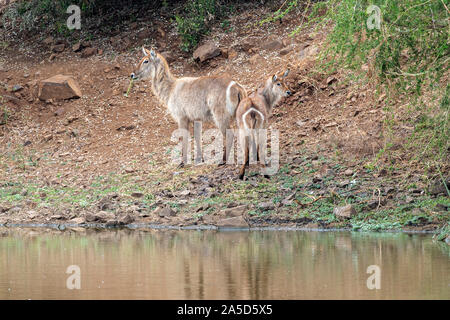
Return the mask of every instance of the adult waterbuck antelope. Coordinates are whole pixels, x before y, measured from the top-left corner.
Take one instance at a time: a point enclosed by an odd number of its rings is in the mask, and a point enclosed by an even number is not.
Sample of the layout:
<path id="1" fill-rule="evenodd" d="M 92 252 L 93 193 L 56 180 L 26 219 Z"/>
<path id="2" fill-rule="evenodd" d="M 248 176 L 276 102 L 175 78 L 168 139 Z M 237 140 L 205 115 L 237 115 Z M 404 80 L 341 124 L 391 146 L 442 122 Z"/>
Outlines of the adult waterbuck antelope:
<path id="1" fill-rule="evenodd" d="M 243 179 L 245 174 L 245 170 L 249 165 L 249 156 L 250 146 L 254 154 L 261 163 L 264 168 L 266 166 L 265 151 L 263 148 L 265 141 L 261 141 L 260 129 L 266 129 L 268 124 L 268 120 L 272 113 L 272 108 L 276 106 L 283 97 L 289 96 L 291 92 L 284 82 L 289 73 L 287 69 L 281 77 L 274 75 L 267 79 L 263 88 L 258 89 L 257 92 L 243 99 L 240 103 L 236 111 L 236 118 L 239 134 L 240 144 L 244 153 L 244 162 L 239 172 L 239 178 Z"/>
<path id="2" fill-rule="evenodd" d="M 141 60 L 135 72 L 130 75 L 133 80 L 151 79 L 153 92 L 158 98 L 168 109 L 172 117 L 178 124 L 179 129 L 183 129 L 182 159 L 181 166 L 187 162 L 187 157 L 188 145 L 187 145 L 190 123 L 196 121 L 214 122 L 217 127 L 222 133 L 223 141 L 225 141 L 226 131 L 229 127 L 230 121 L 234 117 L 236 108 L 241 100 L 247 96 L 245 89 L 240 85 L 227 76 L 214 76 L 186 77 L 176 78 L 171 72 L 167 62 L 163 56 L 153 50 L 148 50 L 143 47 L 144 56 Z M 200 151 L 200 141 L 196 135 L 196 143 Z M 226 150 L 223 159 L 223 163 L 225 163 L 226 157 Z"/>

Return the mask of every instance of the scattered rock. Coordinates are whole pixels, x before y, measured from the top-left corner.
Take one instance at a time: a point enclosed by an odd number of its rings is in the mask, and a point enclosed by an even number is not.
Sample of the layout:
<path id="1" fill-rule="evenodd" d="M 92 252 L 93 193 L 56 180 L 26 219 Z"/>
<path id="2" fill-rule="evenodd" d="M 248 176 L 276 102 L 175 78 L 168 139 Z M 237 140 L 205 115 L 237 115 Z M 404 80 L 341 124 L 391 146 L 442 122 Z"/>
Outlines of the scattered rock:
<path id="1" fill-rule="evenodd" d="M 269 201 L 271 202 L 263 202 L 258 205 L 258 208 L 262 210 L 263 211 L 267 211 L 276 209 L 275 208 L 275 207 L 273 203 L 273 202 Z"/>
<path id="2" fill-rule="evenodd" d="M 228 49 L 221 49 L 221 56 L 225 58 L 226 60 L 228 57 L 228 51 L 229 53 Z"/>
<path id="3" fill-rule="evenodd" d="M 406 196 L 405 201 L 406 204 L 409 204 L 414 202 L 415 200 L 414 198 L 410 196 Z"/>
<path id="4" fill-rule="evenodd" d="M 120 218 L 118 222 L 119 222 L 120 225 L 127 225 L 133 223 L 135 220 L 135 218 L 129 214 L 126 214 L 126 215 Z"/>
<path id="5" fill-rule="evenodd" d="M 397 190 L 391 186 L 388 186 L 384 188 L 385 195 L 386 194 L 390 194 L 395 192 Z"/>
<path id="6" fill-rule="evenodd" d="M 213 44 L 206 44 L 199 47 L 194 51 L 193 56 L 194 60 L 198 60 L 202 62 L 220 55 L 221 51 L 218 47 Z"/>
<path id="7" fill-rule="evenodd" d="M 224 209 L 219 212 L 219 215 L 222 215 L 226 217 L 235 217 L 244 215 L 247 211 L 248 207 L 247 205 L 242 205 L 231 208 L 228 208 Z"/>
<path id="8" fill-rule="evenodd" d="M 73 52 L 79 52 L 82 48 L 81 44 L 82 43 L 78 42 L 72 46 L 72 48 Z"/>
<path id="9" fill-rule="evenodd" d="M 31 211 L 27 211 L 27 214 L 28 218 L 32 220 L 38 216 L 37 212 L 33 210 L 29 210 Z"/>
<path id="10" fill-rule="evenodd" d="M 247 40 L 242 41 L 238 47 L 239 48 L 243 51 L 245 52 L 249 52 L 251 49 L 255 47 L 254 43 L 247 39 Z"/>
<path id="11" fill-rule="evenodd" d="M 47 134 L 49 135 L 45 135 L 43 139 L 44 142 L 47 142 L 53 139 L 53 135 L 51 134 Z"/>
<path id="12" fill-rule="evenodd" d="M 51 48 L 52 52 L 56 53 L 60 53 L 64 51 L 65 47 L 65 44 L 63 43 L 59 44 L 57 44 L 52 46 Z"/>
<path id="13" fill-rule="evenodd" d="M 256 54 L 252 56 L 249 59 L 249 63 L 253 65 L 258 63 L 259 61 L 263 60 L 262 56 L 258 55 L 260 54 Z"/>
<path id="14" fill-rule="evenodd" d="M 84 48 L 91 47 L 92 45 L 91 41 L 87 40 L 81 42 L 81 46 Z"/>
<path id="15" fill-rule="evenodd" d="M 169 64 L 175 61 L 176 59 L 176 58 L 172 52 L 170 51 L 164 51 L 160 53 L 166 60 Z"/>
<path id="16" fill-rule="evenodd" d="M 142 41 L 143 40 L 144 40 L 150 37 L 151 35 L 151 33 L 149 29 L 146 28 L 142 30 L 137 33 L 137 38 Z"/>
<path id="17" fill-rule="evenodd" d="M 97 48 L 93 48 L 89 47 L 90 48 L 86 48 L 82 51 L 81 56 L 83 58 L 87 58 L 96 54 L 97 54 L 98 51 Z"/>
<path id="18" fill-rule="evenodd" d="M 11 207 L 8 211 L 9 214 L 13 214 L 17 213 L 21 211 L 21 207 L 17 206 L 13 206 L 15 207 Z"/>
<path id="19" fill-rule="evenodd" d="M 115 130 L 119 131 L 128 130 L 132 130 L 136 128 L 136 126 L 134 125 L 124 125 L 119 127 Z"/>
<path id="20" fill-rule="evenodd" d="M 81 217 L 77 217 L 75 218 L 74 218 L 68 221 L 69 223 L 76 224 L 81 224 L 85 223 L 85 218 Z"/>
<path id="21" fill-rule="evenodd" d="M 180 194 L 178 195 L 183 196 L 187 196 L 191 193 L 190 190 L 184 190 L 178 193 Z"/>
<path id="22" fill-rule="evenodd" d="M 114 227 L 120 224 L 119 223 L 117 220 L 113 219 L 109 220 L 108 220 L 105 225 L 107 227 Z"/>
<path id="23" fill-rule="evenodd" d="M 280 50 L 279 54 L 282 56 L 286 55 L 287 54 L 292 51 L 293 47 L 292 49 L 292 46 L 287 46 L 289 47 L 286 47 Z"/>
<path id="24" fill-rule="evenodd" d="M 139 192 L 133 192 L 131 195 L 132 197 L 137 198 L 141 198 L 145 195 L 143 193 Z"/>
<path id="25" fill-rule="evenodd" d="M 440 211 L 450 211 L 450 206 L 448 206 L 444 204 L 439 203 L 437 204 L 436 205 L 436 209 Z"/>
<path id="26" fill-rule="evenodd" d="M 166 33 L 160 26 L 159 28 L 158 26 L 157 31 L 162 38 L 165 38 L 166 37 Z"/>
<path id="27" fill-rule="evenodd" d="M 355 215 L 356 215 L 356 211 L 354 207 L 350 204 L 348 205 L 334 208 L 333 213 L 338 217 L 350 218 Z"/>
<path id="28" fill-rule="evenodd" d="M 436 179 L 430 184 L 429 189 L 429 193 L 432 195 L 446 194 L 447 191 L 445 186 L 442 180 L 440 179 Z M 450 190 L 450 180 L 447 180 L 446 183 L 448 189 Z"/>
<path id="29" fill-rule="evenodd" d="M 125 173 L 132 173 L 136 171 L 134 169 L 130 167 L 125 167 L 127 168 L 124 168 Z"/>
<path id="30" fill-rule="evenodd" d="M 54 43 L 54 38 L 51 36 L 48 37 L 43 40 L 44 45 L 45 44 L 46 45 L 50 45 Z"/>
<path id="31" fill-rule="evenodd" d="M 73 98 L 81 98 L 82 94 L 76 81 L 70 76 L 63 75 L 59 74 L 48 79 L 44 80 L 39 83 L 39 89 L 38 96 L 40 100 L 60 99 L 63 100 Z"/>
<path id="32" fill-rule="evenodd" d="M 198 212 L 206 211 L 207 210 L 211 207 L 210 204 L 205 204 L 201 205 L 198 207 L 197 208 L 195 211 Z"/>
<path id="33" fill-rule="evenodd" d="M 289 206 L 293 204 L 293 199 L 295 195 L 295 193 L 292 193 L 292 194 L 281 201 L 281 205 L 285 206 Z"/>
<path id="34" fill-rule="evenodd" d="M 233 60 L 236 56 L 237 58 L 237 52 L 234 50 L 229 50 L 228 52 L 228 56 L 226 57 L 230 60 Z"/>
<path id="35" fill-rule="evenodd" d="M 281 49 L 283 46 L 283 44 L 281 40 L 279 39 L 273 39 L 266 42 L 261 46 L 262 48 L 262 49 L 270 51 L 275 50 Z"/>
<path id="36" fill-rule="evenodd" d="M 353 170 L 349 169 L 348 169 L 344 171 L 344 175 L 347 176 L 352 176 L 353 174 Z"/>
<path id="37" fill-rule="evenodd" d="M 377 208 L 379 204 L 379 201 L 377 200 L 373 200 L 371 201 L 367 204 L 367 206 L 368 208 L 373 209 Z"/>
<path id="38" fill-rule="evenodd" d="M 165 207 L 159 207 L 153 211 L 153 213 L 161 217 L 166 217 L 175 216 L 176 214 L 176 212 L 171 208 L 167 206 L 163 206 Z"/>
<path id="39" fill-rule="evenodd" d="M 249 225 L 245 219 L 241 216 L 239 216 L 235 217 L 227 218 L 219 220 L 216 224 L 219 228 L 249 228 Z"/>
<path id="40" fill-rule="evenodd" d="M 102 211 L 99 212 L 95 214 L 90 213 L 86 215 L 86 221 L 89 222 L 93 222 L 104 223 L 111 220 L 114 220 L 115 216 L 113 213 Z"/>
<path id="41" fill-rule="evenodd" d="M 331 77 L 328 77 L 326 81 L 327 85 L 331 85 L 332 83 L 337 82 L 337 78 L 333 76 L 329 76 Z"/>
<path id="42" fill-rule="evenodd" d="M 91 213 L 87 213 L 89 214 L 86 214 L 85 221 L 88 222 L 92 222 L 96 221 L 96 217 Z"/>
<path id="43" fill-rule="evenodd" d="M 11 90 L 13 92 L 17 92 L 23 89 L 23 86 L 22 86 L 18 84 L 17 84 L 13 86 Z"/>

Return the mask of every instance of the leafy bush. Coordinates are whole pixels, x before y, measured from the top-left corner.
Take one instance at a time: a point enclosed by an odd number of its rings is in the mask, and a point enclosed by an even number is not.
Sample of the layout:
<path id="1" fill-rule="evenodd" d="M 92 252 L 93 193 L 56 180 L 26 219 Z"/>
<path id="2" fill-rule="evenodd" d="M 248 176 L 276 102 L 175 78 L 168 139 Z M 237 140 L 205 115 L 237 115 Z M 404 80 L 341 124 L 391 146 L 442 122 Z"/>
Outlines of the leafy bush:
<path id="1" fill-rule="evenodd" d="M 78 5 L 83 10 L 92 10 L 94 5 L 94 1 L 84 0 L 62 0 L 58 1 L 50 0 L 32 0 L 28 1 L 18 1 L 14 2 L 10 5 L 2 16 L 3 24 L 11 29 L 17 29 L 20 31 L 27 31 L 47 28 L 45 27 L 55 25 L 57 21 L 65 21 L 68 16 L 66 13 L 66 8 L 72 4 Z"/>
<path id="2" fill-rule="evenodd" d="M 221 13 L 221 6 L 218 0 L 193 0 L 186 3 L 182 14 L 175 16 L 178 32 L 182 40 L 182 50 L 188 51 L 196 46 L 203 35 L 207 33 L 211 22 Z"/>
<path id="3" fill-rule="evenodd" d="M 369 62 L 381 81 L 389 85 L 395 84 L 396 90 L 407 85 L 414 88 L 417 93 L 421 93 L 422 86 L 427 80 L 438 81 L 449 61 L 449 52 L 448 35 L 449 29 L 448 12 L 442 0 L 379 0 L 375 1 L 361 0 L 329 0 L 327 4 L 327 11 L 322 21 L 326 23 L 333 23 L 332 31 L 328 38 L 328 48 L 323 54 L 334 57 L 328 61 L 356 69 Z M 380 22 L 379 29 L 375 26 L 367 27 L 377 12 L 367 12 L 370 5 L 376 5 L 380 10 Z"/>
<path id="4" fill-rule="evenodd" d="M 148 9 L 168 6 L 168 0 L 151 1 L 147 0 L 19 0 L 11 3 L 3 13 L 2 18 L 4 26 L 9 30 L 14 31 L 40 31 L 44 30 L 47 32 L 57 31 L 59 33 L 64 33 L 68 30 L 66 26 L 66 21 L 69 16 L 66 11 L 70 5 L 76 5 L 80 7 L 82 14 L 82 25 L 89 27 L 90 24 L 97 29 L 110 24 L 117 26 L 117 22 L 121 21 L 125 23 L 133 19 L 135 14 L 145 15 L 148 11 Z M 177 2 L 176 0 L 172 0 L 169 2 Z"/>
<path id="5" fill-rule="evenodd" d="M 287 14 L 295 7 L 302 6 L 305 15 L 292 35 L 305 28 L 311 27 L 318 29 L 324 27 L 328 35 L 324 50 L 321 51 L 321 63 L 317 65 L 329 72 L 346 68 L 354 71 L 354 74 L 365 74 L 368 81 L 385 90 L 387 94 L 384 99 L 389 115 L 385 124 L 387 141 L 385 151 L 387 156 L 396 137 L 395 126 L 402 127 L 401 121 L 406 121 L 415 126 L 407 144 L 402 145 L 408 152 L 411 157 L 426 162 L 424 167 L 431 166 L 447 168 L 450 148 L 449 103 L 449 86 L 439 84 L 443 75 L 448 70 L 449 56 L 449 9 L 444 0 L 348 0 L 308 1 L 300 2 L 290 0 L 285 7 L 261 22 L 272 21 Z M 400 109 L 388 105 L 390 101 L 403 101 L 412 106 L 409 119 L 399 118 Z M 374 24 L 376 15 L 380 17 L 380 25 Z"/>
<path id="6" fill-rule="evenodd" d="M 404 121 L 414 125 L 414 131 L 400 150 L 408 151 L 410 158 L 421 161 L 423 168 L 447 168 L 450 147 L 449 104 L 449 88 L 439 84 L 442 76 L 448 69 L 449 57 L 449 45 L 448 38 L 449 30 L 448 9 L 442 0 L 378 0 L 374 1 L 362 0 L 330 0 L 325 3 L 317 3 L 311 17 L 317 18 L 324 24 L 331 26 L 326 49 L 322 53 L 324 65 L 331 68 L 345 67 L 358 72 L 364 65 L 369 82 L 383 86 L 389 97 L 395 97 L 397 101 L 403 100 L 413 107 L 407 119 L 399 117 L 399 107 L 387 105 L 387 111 L 391 113 L 385 125 L 387 130 L 387 147 L 396 139 L 395 126 L 401 127 Z M 368 10 L 370 5 L 375 5 L 379 8 L 380 18 L 379 28 L 373 24 L 377 12 Z"/>

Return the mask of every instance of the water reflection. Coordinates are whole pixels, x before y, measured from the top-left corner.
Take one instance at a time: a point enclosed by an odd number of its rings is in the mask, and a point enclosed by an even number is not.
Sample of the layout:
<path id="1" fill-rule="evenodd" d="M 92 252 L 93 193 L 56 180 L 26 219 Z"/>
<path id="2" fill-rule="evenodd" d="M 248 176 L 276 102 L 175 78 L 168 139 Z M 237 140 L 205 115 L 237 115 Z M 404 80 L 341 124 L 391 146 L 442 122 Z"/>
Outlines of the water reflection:
<path id="1" fill-rule="evenodd" d="M 96 231 L 92 230 L 63 231 L 36 229 L 0 229 L 0 299 L 317 299 L 321 298 L 330 299 L 450 299 L 450 249 L 444 244 L 433 243 L 430 235 L 382 234 L 373 234 L 338 232 L 299 232 L 289 231 L 219 232 L 215 231 L 135 230 Z M 70 265 L 78 265 L 81 269 L 81 290 L 70 290 L 66 288 L 66 268 Z M 378 265 L 381 269 L 381 290 L 368 290 L 366 283 L 369 276 L 366 272 L 369 265 Z"/>

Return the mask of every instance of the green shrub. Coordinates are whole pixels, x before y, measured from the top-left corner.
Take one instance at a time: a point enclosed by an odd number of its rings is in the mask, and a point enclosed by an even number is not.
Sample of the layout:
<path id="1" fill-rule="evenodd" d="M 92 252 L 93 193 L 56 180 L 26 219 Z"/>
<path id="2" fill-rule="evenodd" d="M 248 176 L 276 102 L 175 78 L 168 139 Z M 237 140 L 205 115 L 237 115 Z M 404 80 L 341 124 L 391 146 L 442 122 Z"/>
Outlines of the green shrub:
<path id="1" fill-rule="evenodd" d="M 221 6 L 218 0 L 193 0 L 186 3 L 182 14 L 175 16 L 178 32 L 182 40 L 182 50 L 188 51 L 196 46 L 203 35 L 207 33 L 211 22 L 216 19 L 221 12 Z"/>
<path id="2" fill-rule="evenodd" d="M 93 7 L 93 2 L 86 0 L 62 0 L 58 1 L 50 0 L 32 0 L 28 1 L 18 1 L 11 3 L 2 16 L 3 24 L 11 29 L 17 29 L 20 31 L 27 31 L 40 29 L 44 29 L 49 26 L 52 27 L 58 21 L 61 23 L 66 21 L 68 16 L 66 12 L 66 8 L 72 4 L 78 5 L 85 10 Z"/>
<path id="3" fill-rule="evenodd" d="M 327 32 L 326 44 L 320 54 L 320 63 L 317 67 L 329 72 L 345 69 L 353 70 L 353 76 L 364 73 L 368 82 L 376 85 L 378 89 L 384 89 L 387 94 L 385 99 L 387 115 L 385 123 L 386 145 L 384 154 L 389 157 L 390 147 L 395 145 L 396 132 L 395 127 L 402 127 L 401 121 L 407 121 L 406 125 L 414 125 L 414 131 L 402 148 L 409 153 L 410 157 L 425 162 L 423 167 L 447 168 L 450 147 L 449 120 L 449 86 L 442 86 L 440 82 L 443 74 L 448 71 L 448 64 L 450 59 L 448 6 L 444 0 L 346 0 L 310 1 L 298 2 L 290 0 L 284 10 L 279 10 L 261 22 L 272 21 L 287 14 L 295 7 L 301 6 L 307 18 L 299 20 L 299 25 L 291 36 L 306 28 L 323 29 Z M 398 117 L 400 113 L 397 106 L 390 106 L 390 101 L 403 101 L 412 106 L 409 119 Z M 367 9 L 372 5 L 378 6 L 380 13 L 380 26 L 369 26 L 368 22 L 372 22 L 376 12 Z"/>
<path id="4" fill-rule="evenodd" d="M 413 87 L 418 95 L 425 83 L 433 84 L 440 79 L 449 61 L 449 53 L 448 34 L 449 30 L 448 13 L 441 0 L 379 0 L 375 1 L 361 0 L 329 0 L 327 4 L 327 11 L 323 18 L 322 22 L 334 24 L 329 35 L 327 50 L 322 54 L 333 58 L 328 61 L 333 64 L 338 63 L 342 66 L 358 69 L 365 63 L 373 64 L 376 74 L 382 82 L 390 86 L 394 84 L 396 90 L 406 86 Z M 380 29 L 375 28 L 371 29 L 366 25 L 374 13 L 367 14 L 368 5 L 375 5 L 380 8 L 381 18 Z"/>

